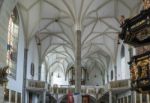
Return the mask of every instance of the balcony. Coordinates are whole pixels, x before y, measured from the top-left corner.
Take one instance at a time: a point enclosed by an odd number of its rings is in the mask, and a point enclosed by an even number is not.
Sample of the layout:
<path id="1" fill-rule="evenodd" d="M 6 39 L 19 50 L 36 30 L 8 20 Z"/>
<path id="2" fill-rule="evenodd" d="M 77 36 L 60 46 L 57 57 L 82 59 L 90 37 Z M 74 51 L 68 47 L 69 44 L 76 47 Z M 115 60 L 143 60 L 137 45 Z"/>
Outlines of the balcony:
<path id="1" fill-rule="evenodd" d="M 61 86 L 59 87 L 49 87 L 49 92 L 52 94 L 60 94 L 64 95 L 68 93 L 69 89 L 72 93 L 75 93 L 75 86 Z M 98 93 L 100 87 L 101 88 L 100 86 L 82 86 L 81 89 L 81 94 L 83 95 L 88 94 L 93 96 L 96 97 Z"/>
<path id="2" fill-rule="evenodd" d="M 118 89 L 129 88 L 130 86 L 130 82 L 127 78 L 127 80 L 123 80 L 113 81 L 110 82 L 110 88 L 113 89 Z"/>
<path id="3" fill-rule="evenodd" d="M 130 90 L 130 80 L 126 79 L 127 80 L 122 80 L 112 81 L 107 84 L 103 86 L 81 86 L 81 94 L 83 95 L 87 94 L 97 98 L 100 98 L 106 94 L 110 93 L 109 92 L 109 91 L 116 92 L 114 93 L 125 91 Z M 27 80 L 27 87 L 26 87 L 28 91 L 39 92 L 46 90 L 51 94 L 54 95 L 54 94 L 65 95 L 67 94 L 69 90 L 73 93 L 75 93 L 75 86 L 66 85 L 58 86 L 60 87 L 56 86 L 52 87 L 51 86 L 47 87 L 49 86 L 44 82 L 43 81 L 31 80 Z"/>
<path id="4" fill-rule="evenodd" d="M 98 93 L 98 97 L 101 97 L 106 94 L 110 91 L 117 93 L 120 92 L 130 90 L 131 86 L 130 85 L 130 80 L 128 79 L 124 79 L 126 80 L 122 80 L 112 81 L 105 85 L 104 86 L 104 87 L 99 89 Z"/>
<path id="5" fill-rule="evenodd" d="M 30 91 L 42 91 L 46 90 L 47 86 L 44 81 L 32 80 L 27 80 L 26 89 Z"/>

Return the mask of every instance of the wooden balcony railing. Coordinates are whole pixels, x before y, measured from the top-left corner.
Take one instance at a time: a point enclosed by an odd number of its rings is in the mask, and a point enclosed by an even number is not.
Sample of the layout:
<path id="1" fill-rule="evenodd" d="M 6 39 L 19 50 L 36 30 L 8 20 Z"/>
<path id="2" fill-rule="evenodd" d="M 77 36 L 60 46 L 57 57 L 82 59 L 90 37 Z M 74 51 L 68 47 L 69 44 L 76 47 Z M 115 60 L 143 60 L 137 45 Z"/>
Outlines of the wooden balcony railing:
<path id="1" fill-rule="evenodd" d="M 107 84 L 103 86 L 81 86 L 81 94 L 86 94 L 91 95 L 97 98 L 99 98 L 110 91 L 110 90 L 117 89 L 115 90 L 120 89 L 130 88 L 130 80 L 126 79 L 128 80 L 124 80 L 112 81 Z M 75 93 L 75 86 L 59 86 L 61 87 L 56 86 L 52 87 L 51 86 L 47 87 L 49 86 L 44 82 L 35 80 L 27 80 L 27 89 L 30 90 L 40 90 L 38 91 L 42 90 L 46 90 L 49 91 L 50 94 L 64 94 L 64 95 L 68 93 L 68 91 L 72 91 L 70 92 Z"/>
<path id="2" fill-rule="evenodd" d="M 110 88 L 121 88 L 130 87 L 130 83 L 129 80 L 120 80 L 116 81 L 111 81 L 110 84 Z"/>
<path id="3" fill-rule="evenodd" d="M 49 92 L 52 94 L 67 94 L 69 90 L 73 93 L 75 93 L 75 87 L 73 86 L 64 86 L 60 87 L 49 87 Z M 98 86 L 82 86 L 81 89 L 81 93 L 84 94 L 89 94 L 95 96 L 97 95 L 100 87 Z"/>
<path id="4" fill-rule="evenodd" d="M 131 88 L 130 81 L 129 79 L 125 79 L 127 80 L 122 80 L 112 81 L 108 83 L 101 88 L 99 88 L 98 94 L 98 98 L 99 98 L 110 91 L 111 90 L 115 90 L 126 89 L 130 89 Z"/>
<path id="5" fill-rule="evenodd" d="M 27 80 L 26 88 L 29 90 L 45 90 L 47 87 L 46 83 L 44 81 L 32 80 Z"/>

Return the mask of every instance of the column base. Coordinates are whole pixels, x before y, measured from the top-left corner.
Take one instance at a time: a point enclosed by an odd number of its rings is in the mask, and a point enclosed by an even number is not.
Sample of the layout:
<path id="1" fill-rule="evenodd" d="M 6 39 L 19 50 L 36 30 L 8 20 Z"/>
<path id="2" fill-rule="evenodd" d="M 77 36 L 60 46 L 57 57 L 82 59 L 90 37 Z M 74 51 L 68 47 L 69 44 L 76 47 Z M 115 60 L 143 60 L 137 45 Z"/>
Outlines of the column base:
<path id="1" fill-rule="evenodd" d="M 75 94 L 74 97 L 74 103 L 82 103 L 82 95 L 80 94 Z"/>

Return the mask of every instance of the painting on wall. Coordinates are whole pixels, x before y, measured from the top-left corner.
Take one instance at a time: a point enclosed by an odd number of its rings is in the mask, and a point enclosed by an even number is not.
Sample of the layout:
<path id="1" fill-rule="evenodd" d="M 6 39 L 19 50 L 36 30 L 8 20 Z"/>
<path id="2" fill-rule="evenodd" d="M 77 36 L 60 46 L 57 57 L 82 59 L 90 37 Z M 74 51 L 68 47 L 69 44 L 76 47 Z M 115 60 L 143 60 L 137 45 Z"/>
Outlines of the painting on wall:
<path id="1" fill-rule="evenodd" d="M 90 103 L 89 96 L 90 95 L 83 95 L 82 98 L 82 103 Z"/>

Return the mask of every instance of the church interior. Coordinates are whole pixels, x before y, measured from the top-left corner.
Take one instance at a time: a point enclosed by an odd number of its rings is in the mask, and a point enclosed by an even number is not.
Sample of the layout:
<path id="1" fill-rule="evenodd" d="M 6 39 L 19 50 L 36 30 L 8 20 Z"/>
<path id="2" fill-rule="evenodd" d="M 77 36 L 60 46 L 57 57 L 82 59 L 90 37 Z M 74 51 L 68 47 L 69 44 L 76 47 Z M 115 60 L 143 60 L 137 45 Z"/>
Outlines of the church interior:
<path id="1" fill-rule="evenodd" d="M 150 103 L 150 0 L 0 0 L 0 77 L 0 103 Z"/>

